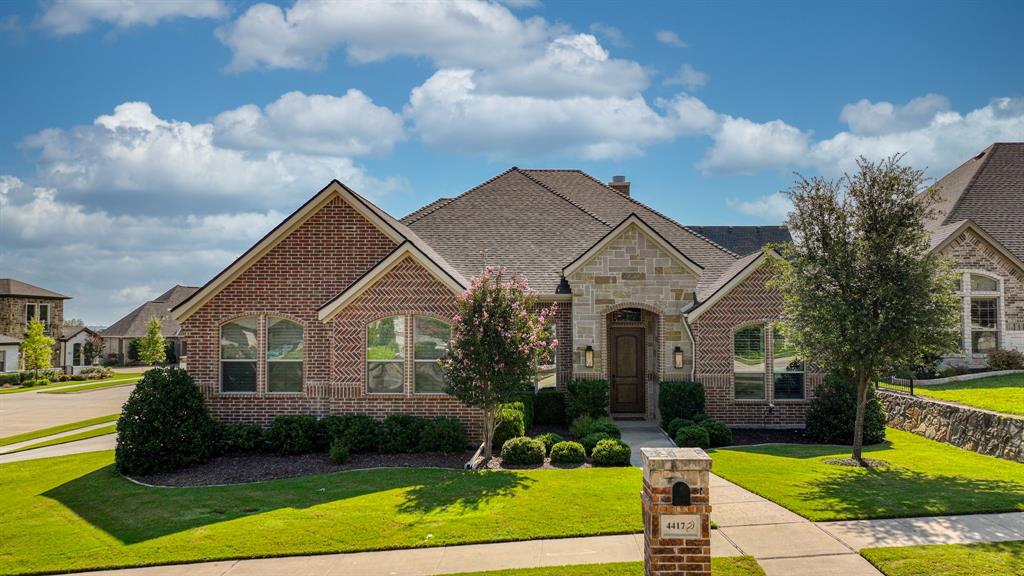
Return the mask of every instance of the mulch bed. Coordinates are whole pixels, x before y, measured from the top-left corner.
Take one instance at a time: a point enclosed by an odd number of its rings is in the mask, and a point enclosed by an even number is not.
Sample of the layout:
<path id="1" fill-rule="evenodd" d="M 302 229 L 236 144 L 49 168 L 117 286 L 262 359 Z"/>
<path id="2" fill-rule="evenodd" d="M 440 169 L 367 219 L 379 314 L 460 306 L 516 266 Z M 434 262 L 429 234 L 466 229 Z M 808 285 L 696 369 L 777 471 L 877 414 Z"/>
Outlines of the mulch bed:
<path id="1" fill-rule="evenodd" d="M 131 477 L 142 483 L 157 486 L 178 487 L 238 484 L 359 469 L 395 467 L 428 467 L 462 469 L 467 461 L 475 454 L 471 450 L 452 454 L 427 453 L 411 454 L 353 454 L 345 465 L 335 464 L 326 453 L 319 453 L 291 456 L 261 454 L 217 457 L 205 463 L 174 472 Z"/>
<path id="2" fill-rule="evenodd" d="M 816 444 L 819 443 L 806 435 L 804 429 L 758 429 L 732 428 L 732 446 L 779 443 L 804 444 Z"/>

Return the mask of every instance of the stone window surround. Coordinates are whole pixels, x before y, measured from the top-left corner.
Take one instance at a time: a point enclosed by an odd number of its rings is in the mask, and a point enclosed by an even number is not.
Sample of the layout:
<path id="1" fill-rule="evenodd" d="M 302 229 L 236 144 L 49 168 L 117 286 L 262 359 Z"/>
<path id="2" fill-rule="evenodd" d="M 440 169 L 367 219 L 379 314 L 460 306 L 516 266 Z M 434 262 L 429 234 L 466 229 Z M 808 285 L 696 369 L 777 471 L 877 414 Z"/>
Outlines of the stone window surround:
<path id="1" fill-rule="evenodd" d="M 448 397 L 448 393 L 440 392 L 415 392 L 415 318 L 421 317 L 439 320 L 451 326 L 451 319 L 432 313 L 413 311 L 397 311 L 370 318 L 363 326 L 363 345 L 362 349 L 363 383 L 362 393 L 367 397 L 378 398 L 438 397 Z M 367 346 L 367 327 L 371 324 L 386 318 L 403 317 L 405 324 L 403 371 L 403 389 L 402 393 L 384 392 L 369 392 L 369 371 L 367 367 L 369 361 L 366 356 Z"/>
<path id="2" fill-rule="evenodd" d="M 808 394 L 807 390 L 808 382 L 806 365 L 805 367 L 803 389 L 803 398 L 781 399 L 776 399 L 774 393 L 774 337 L 772 333 L 772 325 L 777 322 L 777 318 L 771 319 L 761 319 L 749 321 L 731 328 L 730 342 L 734 342 L 736 331 L 755 326 L 762 326 L 765 351 L 765 370 L 764 375 L 765 397 L 761 399 L 744 399 L 736 398 L 734 372 L 730 374 L 731 397 L 734 402 L 746 404 L 803 403 L 808 402 Z M 730 348 L 730 362 L 735 365 L 735 349 L 733 344 Z"/>
<path id="3" fill-rule="evenodd" d="M 972 296 L 996 298 L 998 314 L 997 319 L 997 339 L 998 347 L 1002 348 L 1006 341 L 1005 329 L 1006 325 L 1005 314 L 1005 304 L 1004 277 L 987 270 L 966 268 L 957 268 L 956 272 L 960 275 L 960 288 L 957 292 L 961 307 L 961 320 L 960 324 L 961 338 L 961 351 L 947 356 L 953 358 L 984 359 L 988 357 L 988 353 L 974 353 L 972 349 L 971 326 L 971 300 Z M 973 273 L 997 281 L 997 291 L 972 292 L 970 284 L 970 277 Z"/>
<path id="4" fill-rule="evenodd" d="M 304 340 L 308 331 L 306 322 L 292 315 L 283 313 L 262 311 L 241 313 L 222 320 L 218 325 L 218 348 L 216 394 L 223 396 L 245 396 L 252 397 L 275 396 L 305 396 L 308 376 L 307 346 L 303 342 L 303 370 L 302 379 L 303 389 L 299 391 L 283 391 L 275 392 L 267 390 L 267 318 L 272 317 L 285 319 L 294 322 L 302 327 Z M 254 317 L 257 319 L 256 386 L 256 391 L 224 391 L 221 371 L 223 362 L 220 358 L 220 335 L 224 325 L 237 320 Z"/>

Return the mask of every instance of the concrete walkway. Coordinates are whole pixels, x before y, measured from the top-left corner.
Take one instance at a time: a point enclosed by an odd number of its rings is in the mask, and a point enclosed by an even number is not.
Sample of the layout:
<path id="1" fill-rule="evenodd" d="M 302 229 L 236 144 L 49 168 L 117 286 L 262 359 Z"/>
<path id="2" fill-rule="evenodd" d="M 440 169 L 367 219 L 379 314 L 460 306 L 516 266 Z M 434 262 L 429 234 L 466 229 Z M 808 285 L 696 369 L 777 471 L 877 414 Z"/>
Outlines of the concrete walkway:
<path id="1" fill-rule="evenodd" d="M 134 385 L 127 385 L 66 394 L 46 394 L 39 392 L 28 392 L 0 395 L 0 438 L 121 412 L 122 406 L 134 389 Z"/>
<path id="2" fill-rule="evenodd" d="M 36 459 L 45 458 L 105 450 L 113 450 L 116 445 L 116 434 L 108 434 L 87 439 L 9 454 L 0 454 L 0 464 Z M 34 442 L 41 442 L 51 437 L 47 437 L 34 440 Z"/>

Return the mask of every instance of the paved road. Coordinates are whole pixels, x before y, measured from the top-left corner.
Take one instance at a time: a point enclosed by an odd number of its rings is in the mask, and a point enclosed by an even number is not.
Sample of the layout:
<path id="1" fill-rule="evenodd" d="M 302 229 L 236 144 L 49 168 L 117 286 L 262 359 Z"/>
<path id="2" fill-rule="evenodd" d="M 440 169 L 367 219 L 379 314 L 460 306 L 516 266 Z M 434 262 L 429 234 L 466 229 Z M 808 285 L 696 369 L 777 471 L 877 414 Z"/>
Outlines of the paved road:
<path id="1" fill-rule="evenodd" d="M 122 406 L 135 386 L 121 386 L 77 393 L 59 394 L 45 394 L 38 392 L 27 392 L 0 395 L 0 438 L 8 436 L 120 412 Z"/>

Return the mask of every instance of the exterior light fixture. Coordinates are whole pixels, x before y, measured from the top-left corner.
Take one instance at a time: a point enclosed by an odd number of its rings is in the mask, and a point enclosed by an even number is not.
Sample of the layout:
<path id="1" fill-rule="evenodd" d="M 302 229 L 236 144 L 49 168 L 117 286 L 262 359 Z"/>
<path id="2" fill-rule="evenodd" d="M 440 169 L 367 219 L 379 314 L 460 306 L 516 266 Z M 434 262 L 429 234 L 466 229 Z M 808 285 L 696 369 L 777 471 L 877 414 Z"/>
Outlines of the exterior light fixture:
<path id="1" fill-rule="evenodd" d="M 585 366 L 588 368 L 592 368 L 594 365 L 594 351 L 592 346 L 588 345 L 585 350 Z"/>
<path id="2" fill-rule="evenodd" d="M 673 362 L 674 368 L 679 369 L 683 368 L 683 352 L 680 346 L 676 346 L 673 353 Z"/>

